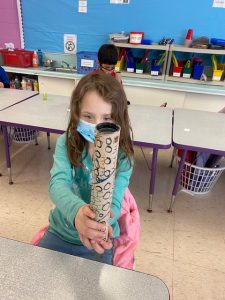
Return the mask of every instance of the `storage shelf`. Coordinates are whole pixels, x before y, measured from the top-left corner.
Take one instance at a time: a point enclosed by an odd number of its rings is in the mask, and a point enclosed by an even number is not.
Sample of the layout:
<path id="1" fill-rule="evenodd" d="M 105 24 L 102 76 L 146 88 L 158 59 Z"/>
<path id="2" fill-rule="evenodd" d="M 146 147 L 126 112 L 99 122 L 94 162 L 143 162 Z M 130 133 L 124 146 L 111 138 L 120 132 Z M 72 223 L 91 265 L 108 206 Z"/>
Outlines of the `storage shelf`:
<path id="1" fill-rule="evenodd" d="M 165 77 L 162 75 L 154 76 L 150 75 L 150 73 L 147 74 L 147 73 L 140 74 L 138 73 L 122 72 L 118 74 L 122 75 L 120 76 L 132 78 L 137 78 L 137 76 L 140 80 L 141 78 L 145 79 L 160 80 L 161 80 Z"/>
<path id="2" fill-rule="evenodd" d="M 170 47 L 170 51 L 184 52 L 193 53 L 208 54 L 212 54 L 225 55 L 225 50 L 209 49 L 194 48 L 184 47 L 186 46 L 175 45 L 171 45 Z"/>
<path id="3" fill-rule="evenodd" d="M 167 74 L 165 79 L 170 81 L 181 82 L 193 84 L 205 85 L 220 86 L 225 87 L 225 82 L 223 81 L 205 81 L 197 80 L 190 78 L 179 77 L 169 76 Z"/>
<path id="4" fill-rule="evenodd" d="M 161 50 L 168 51 L 169 49 L 169 45 L 160 45 L 156 44 L 146 45 L 140 44 L 136 45 L 128 43 L 112 43 L 117 47 L 123 48 L 127 48 L 144 49 L 157 50 Z"/>

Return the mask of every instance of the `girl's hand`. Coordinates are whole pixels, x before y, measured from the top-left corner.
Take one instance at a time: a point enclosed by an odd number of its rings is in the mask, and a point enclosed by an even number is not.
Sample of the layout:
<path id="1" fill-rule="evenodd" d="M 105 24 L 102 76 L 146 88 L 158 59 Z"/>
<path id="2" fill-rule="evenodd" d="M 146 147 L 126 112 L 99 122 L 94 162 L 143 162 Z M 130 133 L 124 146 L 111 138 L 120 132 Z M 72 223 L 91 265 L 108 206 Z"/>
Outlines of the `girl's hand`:
<path id="1" fill-rule="evenodd" d="M 110 239 L 111 238 L 113 237 L 113 231 L 111 226 L 99 223 L 93 220 L 94 216 L 95 218 L 95 213 L 92 211 L 88 205 L 84 205 L 86 206 L 83 206 L 79 209 L 75 219 L 74 223 L 79 235 L 81 241 L 89 250 L 94 249 L 97 253 L 102 254 L 103 254 L 106 249 L 111 249 L 112 247 L 112 243 Z M 105 233 L 103 231 L 105 230 L 105 226 L 108 226 L 108 235 L 109 239 L 106 241 L 103 240 L 104 236 L 105 238 Z"/>
<path id="2" fill-rule="evenodd" d="M 84 237 L 94 241 L 99 242 L 105 237 L 105 229 L 107 225 L 99 223 L 93 219 L 95 218 L 95 213 L 90 209 L 89 205 L 85 205 L 81 207 L 80 207 L 75 218 L 74 223 L 75 226 L 78 232 L 78 234 L 84 236 Z"/>
<path id="3" fill-rule="evenodd" d="M 0 84 L 0 88 L 4 88 L 4 85 L 1 81 Z"/>

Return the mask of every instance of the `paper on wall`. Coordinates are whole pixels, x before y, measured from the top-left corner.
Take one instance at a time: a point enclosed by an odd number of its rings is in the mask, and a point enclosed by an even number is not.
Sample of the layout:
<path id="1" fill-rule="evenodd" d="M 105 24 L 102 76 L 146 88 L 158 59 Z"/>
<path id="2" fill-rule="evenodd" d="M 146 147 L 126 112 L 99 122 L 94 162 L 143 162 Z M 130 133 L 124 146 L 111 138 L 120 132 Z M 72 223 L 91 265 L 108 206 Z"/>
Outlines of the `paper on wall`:
<path id="1" fill-rule="evenodd" d="M 110 4 L 129 4 L 130 2 L 130 0 L 110 0 Z"/>
<path id="2" fill-rule="evenodd" d="M 81 13 L 87 13 L 87 0 L 79 0 L 78 5 L 78 12 Z"/>
<path id="3" fill-rule="evenodd" d="M 213 7 L 221 8 L 225 8 L 225 0 L 213 0 Z"/>

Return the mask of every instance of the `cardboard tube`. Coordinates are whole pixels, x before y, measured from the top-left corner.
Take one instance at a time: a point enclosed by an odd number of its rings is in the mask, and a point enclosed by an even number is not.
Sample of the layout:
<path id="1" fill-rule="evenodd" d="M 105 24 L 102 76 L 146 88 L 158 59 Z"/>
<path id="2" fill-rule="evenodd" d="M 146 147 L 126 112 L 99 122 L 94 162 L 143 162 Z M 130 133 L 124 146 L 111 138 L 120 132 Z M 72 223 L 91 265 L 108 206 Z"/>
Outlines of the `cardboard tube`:
<path id="1" fill-rule="evenodd" d="M 113 193 L 115 175 L 117 164 L 117 159 L 118 153 L 120 132 L 120 128 L 118 125 L 111 123 L 101 123 L 96 126 L 93 160 L 92 179 L 91 201 L 90 205 L 92 210 L 96 213 L 96 221 L 103 223 L 107 223 L 110 217 L 110 213 Z M 108 228 L 106 225 L 106 234 L 105 239 L 108 240 Z"/>

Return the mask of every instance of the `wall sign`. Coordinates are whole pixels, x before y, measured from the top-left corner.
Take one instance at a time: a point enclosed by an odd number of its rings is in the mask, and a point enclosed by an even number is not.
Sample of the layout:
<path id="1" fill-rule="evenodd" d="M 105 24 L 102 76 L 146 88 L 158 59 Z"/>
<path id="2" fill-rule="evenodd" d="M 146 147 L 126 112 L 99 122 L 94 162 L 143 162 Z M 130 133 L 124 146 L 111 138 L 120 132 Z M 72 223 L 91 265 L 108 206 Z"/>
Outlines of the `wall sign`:
<path id="1" fill-rule="evenodd" d="M 75 54 L 77 49 L 77 35 L 75 34 L 64 34 L 64 53 Z"/>

